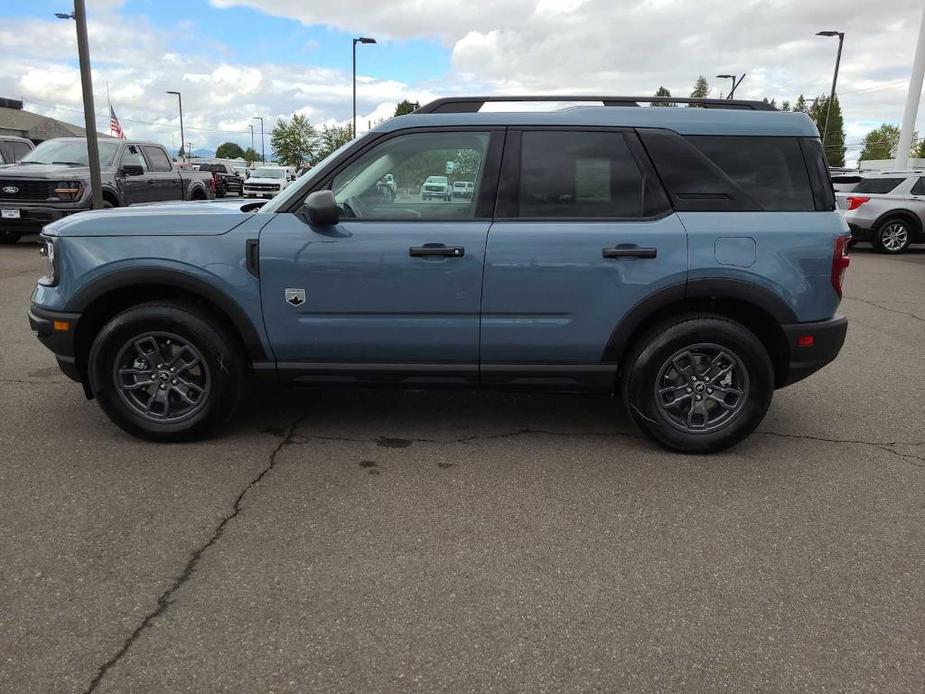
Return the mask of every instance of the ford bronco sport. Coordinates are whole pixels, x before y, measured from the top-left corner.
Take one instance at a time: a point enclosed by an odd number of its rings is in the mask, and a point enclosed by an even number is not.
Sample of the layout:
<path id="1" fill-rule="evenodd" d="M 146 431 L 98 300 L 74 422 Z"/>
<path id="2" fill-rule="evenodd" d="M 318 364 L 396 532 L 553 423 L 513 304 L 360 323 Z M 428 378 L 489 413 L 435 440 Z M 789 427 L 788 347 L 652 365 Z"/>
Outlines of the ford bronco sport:
<path id="1" fill-rule="evenodd" d="M 848 228 L 837 210 L 817 131 L 806 114 L 778 112 L 762 102 L 673 98 L 688 108 L 639 108 L 642 97 L 553 97 L 445 98 L 387 122 L 332 154 L 268 204 L 217 202 L 84 212 L 47 225 L 41 235 L 47 267 L 33 294 L 30 324 L 64 370 L 122 429 L 159 442 L 201 436 L 228 419 L 241 401 L 248 376 L 279 382 L 586 390 L 619 393 L 633 421 L 658 444 L 683 452 L 715 451 L 730 446 L 755 430 L 769 407 L 773 391 L 804 378 L 834 359 L 845 339 L 847 321 L 837 314 L 847 257 Z M 430 201 L 379 196 L 377 183 L 389 172 L 413 189 L 444 170 L 474 183 L 473 198 Z M 570 101 L 585 105 L 549 112 L 480 112 L 485 101 Z"/>

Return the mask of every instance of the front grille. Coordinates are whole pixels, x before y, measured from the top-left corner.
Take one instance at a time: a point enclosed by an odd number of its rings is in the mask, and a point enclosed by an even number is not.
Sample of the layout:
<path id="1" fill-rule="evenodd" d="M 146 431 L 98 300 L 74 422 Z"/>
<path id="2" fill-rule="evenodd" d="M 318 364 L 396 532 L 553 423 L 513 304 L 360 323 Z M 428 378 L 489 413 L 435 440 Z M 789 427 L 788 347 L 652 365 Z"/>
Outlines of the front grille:
<path id="1" fill-rule="evenodd" d="M 253 184 L 249 183 L 245 185 L 245 189 L 249 191 L 262 192 L 275 191 L 279 190 L 279 184 Z"/>
<path id="2" fill-rule="evenodd" d="M 46 180 L 34 180 L 12 179 L 0 178 L 0 199 L 7 201 L 29 201 L 46 200 L 51 197 L 51 189 L 54 184 Z M 16 193 L 6 192 L 3 190 L 10 187 L 19 189 Z"/>

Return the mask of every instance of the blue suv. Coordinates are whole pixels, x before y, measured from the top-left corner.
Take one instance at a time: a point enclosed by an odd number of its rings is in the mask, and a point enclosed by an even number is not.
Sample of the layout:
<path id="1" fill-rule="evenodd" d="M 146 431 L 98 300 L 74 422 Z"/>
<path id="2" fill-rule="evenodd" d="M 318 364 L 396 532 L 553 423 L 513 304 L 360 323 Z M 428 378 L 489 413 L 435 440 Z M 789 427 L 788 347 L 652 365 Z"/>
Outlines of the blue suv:
<path id="1" fill-rule="evenodd" d="M 64 370 L 123 429 L 147 439 L 166 441 L 202 436 L 232 416 L 251 378 L 298 384 L 385 384 L 406 387 L 456 386 L 601 391 L 618 394 L 641 431 L 666 448 L 687 452 L 717 451 L 741 440 L 761 422 L 775 390 L 806 377 L 835 358 L 845 339 L 847 321 L 837 314 L 847 257 L 848 228 L 837 210 L 818 132 L 806 114 L 778 112 L 762 102 L 668 98 L 674 107 L 640 107 L 640 97 L 555 97 L 445 98 L 387 122 L 330 155 L 270 203 L 211 202 L 168 204 L 81 213 L 52 223 L 41 233 L 47 268 L 32 297 L 30 325 Z M 472 197 L 421 199 L 421 186 L 433 176 L 473 183 Z M 488 101 L 553 101 L 580 104 L 547 112 L 483 109 Z M 379 182 L 391 175 L 394 194 L 382 195 Z"/>

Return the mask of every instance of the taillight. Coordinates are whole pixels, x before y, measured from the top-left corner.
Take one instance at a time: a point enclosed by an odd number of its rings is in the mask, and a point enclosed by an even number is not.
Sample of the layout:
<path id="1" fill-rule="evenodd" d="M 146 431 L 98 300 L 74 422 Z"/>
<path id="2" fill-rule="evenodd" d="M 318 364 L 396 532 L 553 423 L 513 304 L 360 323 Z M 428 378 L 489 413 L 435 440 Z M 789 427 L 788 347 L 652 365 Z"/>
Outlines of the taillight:
<path id="1" fill-rule="evenodd" d="M 832 263 L 831 274 L 831 279 L 832 285 L 841 299 L 842 296 L 842 290 L 845 273 L 850 263 L 850 259 L 848 255 L 848 247 L 849 237 L 843 236 L 835 238 L 835 244 Z"/>
<path id="2" fill-rule="evenodd" d="M 854 210 L 870 200 L 870 197 L 866 196 L 848 196 L 847 199 L 848 206 L 847 209 L 849 211 Z"/>
<path id="3" fill-rule="evenodd" d="M 210 180 L 210 185 L 213 192 L 216 190 L 216 177 L 214 172 Z"/>

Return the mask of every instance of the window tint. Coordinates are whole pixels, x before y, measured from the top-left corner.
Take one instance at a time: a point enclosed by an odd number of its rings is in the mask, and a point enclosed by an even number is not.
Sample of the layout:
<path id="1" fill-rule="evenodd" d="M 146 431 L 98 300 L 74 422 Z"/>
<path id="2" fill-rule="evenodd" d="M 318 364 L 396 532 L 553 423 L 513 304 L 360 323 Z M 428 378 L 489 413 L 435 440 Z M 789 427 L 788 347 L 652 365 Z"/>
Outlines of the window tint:
<path id="1" fill-rule="evenodd" d="M 31 149 L 26 143 L 22 143 L 16 142 L 13 146 L 13 153 L 16 160 L 20 159 L 28 153 Z"/>
<path id="2" fill-rule="evenodd" d="M 816 209 L 811 187 L 799 142 L 796 138 L 758 136 L 687 136 L 688 140 L 726 175 L 765 211 L 803 211 Z"/>
<path id="3" fill-rule="evenodd" d="M 150 162 L 152 171 L 159 172 L 167 172 L 173 169 L 171 162 L 163 150 L 158 147 L 148 146 L 144 146 L 144 150 Z"/>
<path id="4" fill-rule="evenodd" d="M 821 142 L 818 138 L 801 138 L 800 142 L 806 167 L 809 174 L 811 187 L 817 210 L 835 210 L 835 203 L 833 181 L 829 173 Z"/>
<path id="5" fill-rule="evenodd" d="M 876 178 L 864 178 L 858 185 L 853 192 L 879 194 L 885 194 L 890 192 L 906 179 L 902 177 L 891 178 L 881 177 Z"/>
<path id="6" fill-rule="evenodd" d="M 925 195 L 925 178 L 921 177 L 920 176 L 910 191 L 912 195 Z"/>
<path id="7" fill-rule="evenodd" d="M 121 159 L 120 166 L 131 165 L 140 165 L 144 171 L 148 171 L 148 168 L 139 146 L 135 145 L 128 145 L 124 151 Z"/>
<path id="8" fill-rule="evenodd" d="M 330 186 L 344 218 L 380 220 L 465 219 L 474 217 L 480 191 L 484 163 L 490 138 L 488 132 L 435 132 L 407 134 L 391 138 L 371 148 L 334 177 Z M 473 183 L 465 195 L 453 195 L 453 184 L 459 181 Z"/>
<path id="9" fill-rule="evenodd" d="M 613 132 L 575 131 L 524 131 L 521 141 L 519 186 L 509 214 L 523 218 L 634 218 L 650 216 L 666 208 L 667 204 L 656 181 L 647 181 L 628 146 L 624 134 Z"/>

